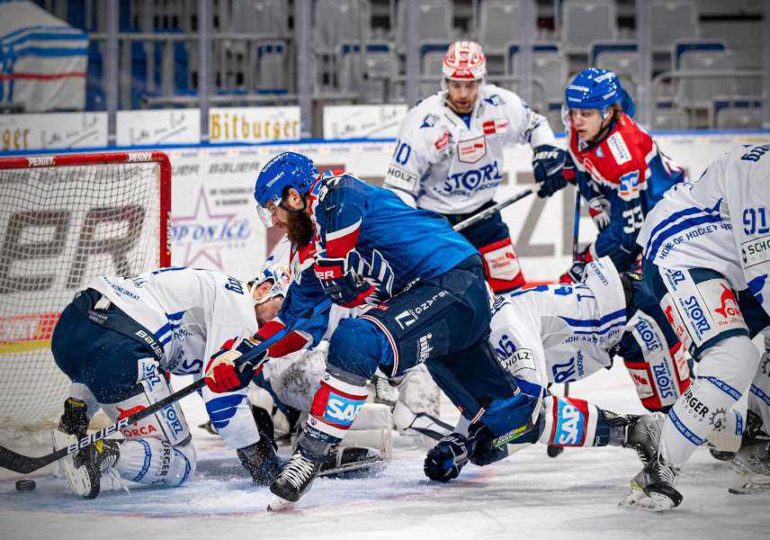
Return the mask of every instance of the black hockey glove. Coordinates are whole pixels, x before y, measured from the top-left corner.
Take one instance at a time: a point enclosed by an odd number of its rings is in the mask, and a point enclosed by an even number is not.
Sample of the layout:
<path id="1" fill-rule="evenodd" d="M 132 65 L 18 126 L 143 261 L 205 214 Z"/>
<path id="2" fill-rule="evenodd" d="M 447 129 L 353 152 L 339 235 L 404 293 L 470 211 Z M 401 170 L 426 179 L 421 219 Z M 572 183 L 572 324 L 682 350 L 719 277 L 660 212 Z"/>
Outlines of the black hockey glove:
<path id="1" fill-rule="evenodd" d="M 533 171 L 536 183 L 539 185 L 538 196 L 542 198 L 551 196 L 566 186 L 567 182 L 564 177 L 565 151 L 550 145 L 541 145 L 534 149 L 533 164 Z"/>
<path id="2" fill-rule="evenodd" d="M 424 464 L 424 471 L 427 477 L 434 481 L 447 482 L 457 477 L 462 469 L 469 462 L 469 440 L 464 436 L 457 433 L 451 433 L 439 441 L 432 449 L 428 451 Z"/>
<path id="3" fill-rule="evenodd" d="M 471 445 L 473 449 L 469 457 L 471 463 L 478 466 L 485 466 L 500 460 L 508 456 L 507 444 L 498 448 L 493 445 L 494 435 L 490 429 L 480 422 L 471 425 L 469 429 L 471 441 Z"/>

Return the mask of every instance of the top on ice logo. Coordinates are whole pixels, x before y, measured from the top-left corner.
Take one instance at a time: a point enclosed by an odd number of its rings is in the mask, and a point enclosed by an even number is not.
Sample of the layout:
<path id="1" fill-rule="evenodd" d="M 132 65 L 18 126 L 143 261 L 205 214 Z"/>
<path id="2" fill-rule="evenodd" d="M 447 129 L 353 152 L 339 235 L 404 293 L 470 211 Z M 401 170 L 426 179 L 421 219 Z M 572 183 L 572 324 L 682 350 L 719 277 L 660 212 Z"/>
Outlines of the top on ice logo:
<path id="1" fill-rule="evenodd" d="M 210 201 L 205 189 L 200 187 L 193 212 L 189 215 L 172 218 L 171 233 L 172 251 L 183 254 L 183 260 L 179 261 L 180 266 L 201 266 L 200 260 L 208 260 L 210 266 L 223 271 L 223 265 L 221 253 L 224 249 L 243 248 L 246 240 L 250 238 L 252 232 L 248 218 L 239 217 L 237 213 L 220 213 L 212 211 Z"/>
<path id="2" fill-rule="evenodd" d="M 725 319 L 742 316 L 742 313 L 739 308 L 734 292 L 723 284 L 721 284 L 723 291 L 720 297 L 720 307 L 715 309 L 714 311 L 721 315 Z"/>

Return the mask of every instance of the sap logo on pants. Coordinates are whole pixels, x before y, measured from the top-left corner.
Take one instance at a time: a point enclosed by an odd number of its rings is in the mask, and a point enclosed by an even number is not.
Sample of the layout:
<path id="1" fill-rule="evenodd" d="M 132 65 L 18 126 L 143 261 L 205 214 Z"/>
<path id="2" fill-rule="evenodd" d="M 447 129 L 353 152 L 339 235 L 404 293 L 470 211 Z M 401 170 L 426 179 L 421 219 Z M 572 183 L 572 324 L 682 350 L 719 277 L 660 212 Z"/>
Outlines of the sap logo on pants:
<path id="1" fill-rule="evenodd" d="M 340 396 L 335 395 L 329 397 L 324 413 L 324 418 L 332 421 L 337 424 L 344 426 L 350 426 L 357 415 L 364 402 L 350 399 Z"/>

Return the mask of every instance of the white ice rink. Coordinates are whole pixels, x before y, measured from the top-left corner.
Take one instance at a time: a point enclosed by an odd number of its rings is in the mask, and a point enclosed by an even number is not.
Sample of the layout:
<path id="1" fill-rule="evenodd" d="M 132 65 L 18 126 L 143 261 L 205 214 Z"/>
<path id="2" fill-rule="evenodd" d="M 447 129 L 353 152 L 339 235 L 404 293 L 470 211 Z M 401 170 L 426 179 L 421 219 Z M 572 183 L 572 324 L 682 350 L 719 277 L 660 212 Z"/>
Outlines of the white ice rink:
<path id="1" fill-rule="evenodd" d="M 641 468 L 634 452 L 624 449 L 568 449 L 557 459 L 548 458 L 543 446 L 532 447 L 487 468 L 466 467 L 458 480 L 442 486 L 423 477 L 422 462 L 425 450 L 414 437 L 402 437 L 396 442 L 395 457 L 388 469 L 376 478 L 349 480 L 320 479 L 291 513 L 275 514 L 264 511 L 269 498 L 268 488 L 253 488 L 233 453 L 227 451 L 217 438 L 194 427 L 194 435 L 199 457 L 198 471 L 190 483 L 182 488 L 166 490 L 132 486 L 130 491 L 106 491 L 92 502 L 67 494 L 64 481 L 49 477 L 37 478 L 37 491 L 18 493 L 11 481 L 0 482 L 0 536 L 1 540 L 32 539 L 165 540 L 202 538 L 219 540 L 256 538 L 261 539 L 421 539 L 519 538 L 618 539 L 641 538 L 704 539 L 770 539 L 770 493 L 738 496 L 726 492 L 734 476 L 726 465 L 711 458 L 705 449 L 699 450 L 684 471 L 679 487 L 685 498 L 682 507 L 662 515 L 617 510 L 616 503 L 623 497 L 630 478 Z M 571 394 L 591 399 L 600 406 L 620 412 L 641 412 L 632 384 L 621 364 L 610 371 L 600 373 L 572 387 Z M 196 395 L 183 402 L 191 425 L 198 425 L 204 412 Z"/>

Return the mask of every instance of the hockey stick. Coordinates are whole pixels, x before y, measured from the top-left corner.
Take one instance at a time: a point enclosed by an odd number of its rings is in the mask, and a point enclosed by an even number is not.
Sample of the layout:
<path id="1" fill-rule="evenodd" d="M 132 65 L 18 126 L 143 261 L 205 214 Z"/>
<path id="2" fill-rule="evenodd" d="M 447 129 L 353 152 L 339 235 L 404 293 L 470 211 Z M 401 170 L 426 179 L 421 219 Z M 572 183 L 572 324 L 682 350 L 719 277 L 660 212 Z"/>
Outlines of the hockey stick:
<path id="1" fill-rule="evenodd" d="M 576 191 L 574 215 L 572 245 L 572 263 L 576 262 L 578 258 L 579 250 L 580 212 L 581 214 L 581 194 L 578 186 L 576 186 Z M 548 456 L 554 458 L 561 454 L 564 448 L 561 446 L 548 446 L 547 451 Z M 564 383 L 564 397 L 569 396 L 569 382 Z"/>
<path id="2" fill-rule="evenodd" d="M 197 391 L 205 385 L 205 376 L 198 380 L 148 407 L 131 415 L 106 428 L 97 431 L 64 448 L 55 451 L 47 455 L 38 457 L 24 456 L 0 445 L 0 467 L 19 473 L 25 474 L 35 471 L 68 455 L 74 453 L 127 427 L 161 410 L 168 405 L 177 401 Z M 332 303 L 328 298 L 323 301 L 297 319 L 292 326 L 286 327 L 238 358 L 237 365 L 241 366 L 256 358 L 272 345 L 291 333 L 304 327 L 317 316 L 330 308 Z M 265 356 L 254 368 L 261 366 L 267 360 Z"/>
<path id="3" fill-rule="evenodd" d="M 407 406 L 399 400 L 394 406 L 393 415 L 394 424 L 398 429 L 403 430 L 411 429 L 419 433 L 435 440 L 440 440 L 445 436 L 453 432 L 454 427 L 427 413 L 415 413 Z"/>
<path id="4" fill-rule="evenodd" d="M 579 186 L 576 185 L 576 192 L 574 213 L 573 226 L 572 251 L 572 259 L 573 263 L 577 261 L 579 253 L 579 236 L 580 228 L 581 206 L 581 196 Z M 567 381 L 564 388 L 564 397 L 568 396 L 569 392 L 569 384 Z"/>
<path id="5" fill-rule="evenodd" d="M 525 198 L 533 193 L 532 189 L 527 189 L 502 202 L 496 204 L 454 225 L 454 230 L 458 232 L 488 218 L 496 212 L 501 210 Z"/>

